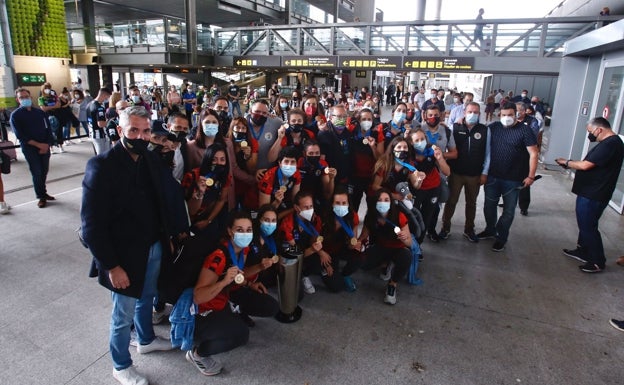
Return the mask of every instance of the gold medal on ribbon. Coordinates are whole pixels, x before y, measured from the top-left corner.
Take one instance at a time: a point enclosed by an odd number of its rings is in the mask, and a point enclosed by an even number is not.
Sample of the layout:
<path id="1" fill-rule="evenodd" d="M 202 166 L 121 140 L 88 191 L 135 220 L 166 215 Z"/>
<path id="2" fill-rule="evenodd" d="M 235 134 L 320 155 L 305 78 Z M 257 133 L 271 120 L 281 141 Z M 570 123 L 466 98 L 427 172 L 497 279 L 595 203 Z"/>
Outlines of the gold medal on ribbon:
<path id="1" fill-rule="evenodd" d="M 215 182 L 214 181 L 212 178 L 207 178 L 205 182 L 206 186 L 210 187 L 213 186 Z"/>
<path id="2" fill-rule="evenodd" d="M 318 236 L 316 239 L 316 241 L 322 243 L 324 239 L 324 237 L 322 236 Z"/>
<path id="3" fill-rule="evenodd" d="M 398 235 L 399 234 L 401 230 L 400 227 L 396 226 L 395 228 L 394 226 L 394 233 Z"/>
<path id="4" fill-rule="evenodd" d="M 235 276 L 234 281 L 235 283 L 240 285 L 241 284 L 243 283 L 245 279 L 243 274 L 239 273 Z"/>
<path id="5" fill-rule="evenodd" d="M 240 142 L 240 147 L 243 148 L 247 147 L 248 146 L 248 142 L 244 140 Z"/>
<path id="6" fill-rule="evenodd" d="M 369 145 L 369 140 L 366 138 L 365 137 L 362 141 L 363 144 L 365 145 Z"/>
<path id="7" fill-rule="evenodd" d="M 284 193 L 286 192 L 288 188 L 286 187 L 288 186 L 282 185 L 284 186 L 280 186 L 279 191 L 283 192 Z"/>
<path id="8" fill-rule="evenodd" d="M 351 245 L 354 246 L 356 245 L 358 241 L 356 237 L 352 237 L 350 240 Z"/>
<path id="9" fill-rule="evenodd" d="M 273 255 L 271 259 L 273 264 L 278 263 L 280 258 L 279 257 L 278 255 Z"/>
<path id="10" fill-rule="evenodd" d="M 325 174 L 329 174 L 330 170 L 329 167 L 325 167 L 327 168 L 324 168 L 324 172 Z"/>

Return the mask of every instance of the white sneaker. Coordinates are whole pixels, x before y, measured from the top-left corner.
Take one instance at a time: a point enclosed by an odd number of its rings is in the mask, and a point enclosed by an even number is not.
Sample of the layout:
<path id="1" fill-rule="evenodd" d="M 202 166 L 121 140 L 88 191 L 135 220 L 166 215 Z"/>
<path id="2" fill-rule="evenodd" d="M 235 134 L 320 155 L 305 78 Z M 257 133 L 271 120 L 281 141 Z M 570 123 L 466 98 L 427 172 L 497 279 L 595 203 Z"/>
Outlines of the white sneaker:
<path id="1" fill-rule="evenodd" d="M 149 384 L 147 379 L 137 372 L 134 366 L 131 366 L 125 369 L 119 370 L 113 369 L 113 377 L 119 382 L 123 385 L 147 385 Z"/>
<path id="2" fill-rule="evenodd" d="M 155 351 L 163 351 L 172 350 L 173 348 L 170 341 L 157 336 L 150 344 L 145 345 L 137 344 L 137 352 L 142 354 L 146 354 Z"/>
<path id="3" fill-rule="evenodd" d="M 389 304 L 392 305 L 396 304 L 396 286 L 388 285 L 387 287 L 386 294 L 384 300 L 384 302 Z"/>
<path id="4" fill-rule="evenodd" d="M 391 280 L 390 279 L 394 268 L 394 264 L 395 263 L 391 262 L 387 265 L 385 273 L 380 273 L 379 278 L 385 281 Z"/>
<path id="5" fill-rule="evenodd" d="M 303 277 L 302 280 L 303 287 L 306 294 L 314 294 L 315 292 L 315 288 L 311 281 L 309 277 Z"/>
<path id="6" fill-rule="evenodd" d="M 57 146 L 59 147 L 59 151 L 60 153 L 64 153 L 66 152 L 63 147 L 62 145 Z"/>
<path id="7" fill-rule="evenodd" d="M 161 311 L 153 311 L 152 316 L 152 324 L 155 325 L 162 323 L 170 314 L 172 310 L 172 306 L 168 304 L 166 304 L 164 309 Z"/>
<path id="8" fill-rule="evenodd" d="M 193 351 L 187 351 L 186 356 L 187 361 L 192 362 L 195 366 L 203 375 L 210 376 L 216 375 L 220 373 L 222 369 L 223 365 L 210 357 L 199 357 L 194 354 Z"/>
<path id="9" fill-rule="evenodd" d="M 2 215 L 6 214 L 10 211 L 11 207 L 5 202 L 0 202 L 0 215 Z"/>

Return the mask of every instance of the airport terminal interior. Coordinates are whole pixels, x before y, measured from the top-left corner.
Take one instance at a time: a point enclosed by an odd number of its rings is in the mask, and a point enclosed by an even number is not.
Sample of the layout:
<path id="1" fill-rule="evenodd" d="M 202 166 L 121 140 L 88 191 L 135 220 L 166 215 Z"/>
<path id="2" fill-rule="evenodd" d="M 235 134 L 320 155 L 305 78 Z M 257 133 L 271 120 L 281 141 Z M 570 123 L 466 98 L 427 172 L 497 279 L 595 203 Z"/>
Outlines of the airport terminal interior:
<path id="1" fill-rule="evenodd" d="M 296 93 L 333 92 L 337 99 L 357 89 L 379 97 L 379 121 L 390 122 L 398 99 L 386 100 L 386 90 L 400 88 L 410 103 L 421 88 L 472 93 L 481 107 L 480 123 L 499 121 L 498 110 L 489 118 L 487 101 L 501 91 L 538 98 L 544 109 L 538 167 L 527 214 L 516 209 L 507 244 L 501 252 L 492 251 L 493 240 L 468 241 L 463 235 L 465 199 L 461 194 L 448 238 L 435 242 L 427 236 L 420 246 L 424 257 L 418 266 L 417 280 L 398 282 L 395 305 L 383 302 L 387 282 L 379 278 L 379 269 L 355 271 L 352 276 L 358 290 L 332 293 L 323 285 L 320 274 L 310 277 L 317 292 L 300 296 L 301 319 L 288 324 L 272 318 L 254 318 L 247 344 L 211 357 L 224 365 L 218 376 L 203 376 L 180 349 L 142 354 L 130 346 L 134 367 L 153 384 L 488 384 L 622 384 L 624 380 L 624 333 L 610 325 L 610 319 L 624 320 L 624 173 L 620 173 L 614 192 L 599 222 L 607 264 L 599 274 L 586 274 L 561 249 L 575 249 L 579 230 L 575 214 L 574 172 L 557 165 L 555 158 L 582 160 L 594 146 L 587 139 L 586 123 L 593 117 L 604 117 L 624 141 L 624 4 L 618 0 L 562 0 L 538 15 L 491 18 L 491 2 L 475 2 L 475 6 L 452 0 L 414 0 L 414 11 L 402 21 L 390 20 L 386 5 L 372 0 L 198 0 L 147 1 L 95 0 L 1 0 L 0 112 L 8 117 L 17 105 L 13 89 L 25 86 L 36 100 L 44 83 L 51 83 L 53 89 L 88 90 L 95 98 L 100 87 L 109 87 L 127 97 L 131 86 L 162 90 L 190 88 L 207 94 L 213 85 L 224 95 L 233 81 L 244 94 L 254 88 L 258 98 L 267 99 L 274 83 L 288 102 Z M 0 306 L 1 384 L 116 385 L 108 343 L 112 304 L 110 291 L 88 276 L 93 255 L 78 240 L 85 168 L 95 149 L 85 129 L 70 128 L 65 145 L 52 148 L 46 191 L 55 198 L 39 209 L 29 168 L 16 137 L 3 116 L 2 148 L 16 151 L 10 174 L 3 174 L 4 199 L 12 209 L 0 217 L 0 290 L 7 296 Z M 475 233 L 485 229 L 483 187 L 477 198 Z M 445 14 L 449 3 L 466 8 L 465 17 L 449 19 Z M 171 339 L 169 319 L 153 327 L 159 337 Z M 475 35 L 478 7 L 484 6 L 484 35 Z M 275 285 L 267 290 L 276 300 L 285 294 Z M 367 206 L 363 199 L 358 213 L 363 220 Z M 386 0 L 399 9 L 401 0 Z"/>

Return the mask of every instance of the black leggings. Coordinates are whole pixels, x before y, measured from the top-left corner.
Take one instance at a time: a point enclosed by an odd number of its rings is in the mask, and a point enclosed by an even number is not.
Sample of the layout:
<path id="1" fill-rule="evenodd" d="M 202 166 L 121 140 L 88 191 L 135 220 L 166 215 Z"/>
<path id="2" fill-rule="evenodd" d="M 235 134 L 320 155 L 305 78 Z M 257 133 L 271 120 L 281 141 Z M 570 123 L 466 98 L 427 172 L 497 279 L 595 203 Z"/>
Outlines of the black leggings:
<path id="1" fill-rule="evenodd" d="M 239 315 L 232 313 L 228 303 L 223 310 L 211 312 L 205 316 L 197 315 L 195 319 L 195 327 L 194 336 L 197 354 L 204 357 L 234 349 L 247 343 L 249 336 L 249 329 Z M 277 313 L 279 308 L 277 301 L 267 294 L 262 294 L 247 288 L 241 288 L 230 293 L 230 298 L 233 303 L 239 305 L 241 312 L 252 316 L 271 317 Z"/>
<path id="2" fill-rule="evenodd" d="M 390 280 L 393 282 L 398 282 L 405 277 L 410 267 L 412 255 L 411 254 L 411 250 L 406 247 L 396 248 L 391 248 L 374 245 L 366 250 L 366 261 L 364 269 L 372 269 L 380 265 L 382 261 L 391 261 L 395 264 Z"/>
<path id="3" fill-rule="evenodd" d="M 325 285 L 330 292 L 338 292 L 344 289 L 344 283 L 343 276 L 339 272 L 339 258 L 335 258 L 332 255 L 332 267 L 334 272 L 331 276 L 326 274 L 321 267 L 320 257 L 317 252 L 303 259 L 302 276 L 308 276 L 314 274 L 320 274 Z"/>

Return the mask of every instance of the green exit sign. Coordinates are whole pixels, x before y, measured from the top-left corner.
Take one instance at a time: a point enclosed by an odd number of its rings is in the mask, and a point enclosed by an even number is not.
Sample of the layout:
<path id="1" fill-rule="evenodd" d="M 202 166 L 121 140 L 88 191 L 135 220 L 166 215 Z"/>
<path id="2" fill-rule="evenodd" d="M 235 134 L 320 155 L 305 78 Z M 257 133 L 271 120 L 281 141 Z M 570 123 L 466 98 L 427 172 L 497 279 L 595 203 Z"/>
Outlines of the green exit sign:
<path id="1" fill-rule="evenodd" d="M 46 73 L 18 73 L 16 74 L 19 86 L 40 86 L 46 82 Z"/>

